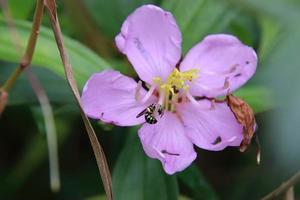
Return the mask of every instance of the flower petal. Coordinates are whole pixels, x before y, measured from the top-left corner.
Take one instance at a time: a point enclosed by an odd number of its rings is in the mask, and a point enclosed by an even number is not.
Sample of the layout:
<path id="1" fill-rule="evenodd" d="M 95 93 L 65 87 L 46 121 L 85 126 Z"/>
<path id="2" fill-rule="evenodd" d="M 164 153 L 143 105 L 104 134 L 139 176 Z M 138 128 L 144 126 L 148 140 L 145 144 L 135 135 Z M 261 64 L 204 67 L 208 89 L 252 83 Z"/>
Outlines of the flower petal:
<path id="1" fill-rule="evenodd" d="M 121 126 L 130 126 L 140 124 L 146 120 L 143 117 L 137 118 L 136 117 L 139 113 L 152 103 L 154 102 L 154 98 L 152 98 L 144 104 L 139 103 L 135 98 L 135 92 L 137 87 L 137 83 L 131 78 L 125 76 L 116 71 L 110 70 L 105 70 L 104 72 L 98 73 L 93 74 L 87 82 L 84 87 L 81 99 L 85 113 L 90 117 L 96 119 L 100 119 L 107 123 L 112 123 Z M 146 92 L 142 87 L 139 92 L 139 95 L 142 96 L 146 94 Z"/>
<path id="2" fill-rule="evenodd" d="M 174 69 L 181 56 L 181 33 L 171 13 L 165 11 L 160 8 L 153 5 L 145 5 L 135 10 L 125 21 L 122 26 L 121 31 L 116 38 L 116 44 L 120 51 L 126 55 L 141 79 L 150 84 L 152 84 L 152 79 L 157 76 L 165 80 L 173 69 Z"/>
<path id="3" fill-rule="evenodd" d="M 217 34 L 215 35 L 210 35 L 204 38 L 204 40 L 199 43 L 190 50 L 180 66 L 180 70 L 184 71 L 195 68 L 199 70 L 199 78 L 194 81 L 190 86 L 191 94 L 195 96 L 201 96 L 214 97 L 221 96 L 233 91 L 241 86 L 251 78 L 255 72 L 257 64 L 257 57 L 255 52 L 252 48 L 247 46 L 242 43 L 234 36 L 223 34 Z"/>
<path id="4" fill-rule="evenodd" d="M 217 151 L 223 149 L 228 146 L 239 146 L 243 138 L 243 130 L 242 125 L 239 124 L 230 109 L 226 103 L 214 103 L 212 107 L 210 100 L 201 100 L 198 107 L 191 103 L 187 103 L 179 106 L 178 110 L 182 118 L 185 128 L 185 132 L 192 142 L 199 147 L 204 149 Z"/>
<path id="5" fill-rule="evenodd" d="M 142 143 L 145 152 L 149 157 L 159 159 L 162 163 L 164 170 L 169 174 L 173 174 L 176 172 L 183 170 L 191 164 L 196 157 L 196 154 L 194 150 L 193 145 L 185 135 L 183 125 L 175 114 L 166 111 L 162 118 L 157 121 L 159 122 L 155 125 L 145 124 L 139 129 L 138 133 Z"/>

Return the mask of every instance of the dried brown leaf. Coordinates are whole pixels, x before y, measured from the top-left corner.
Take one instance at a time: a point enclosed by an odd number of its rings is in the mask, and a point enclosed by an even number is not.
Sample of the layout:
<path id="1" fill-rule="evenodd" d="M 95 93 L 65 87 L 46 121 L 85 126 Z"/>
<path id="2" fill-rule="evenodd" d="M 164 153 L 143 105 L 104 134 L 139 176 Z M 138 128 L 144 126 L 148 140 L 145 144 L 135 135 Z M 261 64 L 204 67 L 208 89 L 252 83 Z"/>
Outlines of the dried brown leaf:
<path id="1" fill-rule="evenodd" d="M 255 120 L 254 113 L 251 107 L 243 100 L 231 94 L 227 96 L 227 103 L 230 108 L 234 114 L 239 124 L 240 123 L 243 127 L 243 135 L 244 137 L 242 142 L 240 146 L 240 151 L 243 152 L 245 151 L 250 143 L 255 131 L 256 124 Z"/>

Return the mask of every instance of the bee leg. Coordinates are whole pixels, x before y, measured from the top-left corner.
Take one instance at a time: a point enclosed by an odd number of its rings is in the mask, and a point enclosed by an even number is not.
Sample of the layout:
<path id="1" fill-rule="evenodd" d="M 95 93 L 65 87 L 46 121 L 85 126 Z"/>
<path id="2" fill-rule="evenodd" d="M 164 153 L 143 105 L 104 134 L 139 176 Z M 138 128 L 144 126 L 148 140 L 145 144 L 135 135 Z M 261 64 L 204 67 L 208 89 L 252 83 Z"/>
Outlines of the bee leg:
<path id="1" fill-rule="evenodd" d="M 145 97 L 141 97 L 143 98 L 137 100 L 138 102 L 143 103 L 144 103 L 149 100 L 149 99 L 153 94 L 154 90 L 155 92 L 156 86 L 154 85 L 152 85 L 148 91 L 144 96 Z"/>
<path id="2" fill-rule="evenodd" d="M 157 114 L 161 116 L 162 117 L 164 110 L 163 106 L 159 104 L 158 103 L 155 107 L 154 114 L 157 115 Z"/>
<path id="3" fill-rule="evenodd" d="M 136 117 L 137 118 L 142 117 L 140 116 L 144 115 L 147 110 L 147 108 L 145 109 L 139 113 Z"/>
<path id="4" fill-rule="evenodd" d="M 164 114 L 164 109 L 162 108 L 160 116 L 162 119 L 162 117 Z"/>

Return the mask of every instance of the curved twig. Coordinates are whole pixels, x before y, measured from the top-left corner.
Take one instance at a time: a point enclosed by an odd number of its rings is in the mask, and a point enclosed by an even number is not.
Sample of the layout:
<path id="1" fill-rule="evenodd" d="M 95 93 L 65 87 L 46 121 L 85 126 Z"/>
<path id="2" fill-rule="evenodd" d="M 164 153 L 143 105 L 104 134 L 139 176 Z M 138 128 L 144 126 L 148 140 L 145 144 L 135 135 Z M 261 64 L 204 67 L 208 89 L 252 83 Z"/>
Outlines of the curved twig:
<path id="1" fill-rule="evenodd" d="M 60 27 L 57 15 L 56 8 L 56 4 L 55 0 L 44 0 L 46 9 L 47 9 L 56 41 L 61 57 L 65 72 L 66 77 L 72 92 L 79 106 L 81 115 L 89 137 L 94 153 L 104 186 L 105 191 L 107 196 L 106 196 L 108 200 L 112 200 L 113 198 L 112 186 L 112 182 L 110 173 L 105 155 L 101 146 L 98 140 L 94 130 L 88 118 L 85 114 L 82 107 L 81 103 L 80 94 L 75 80 L 73 74 L 72 68 L 64 45 L 63 38 Z"/>
<path id="2" fill-rule="evenodd" d="M 296 184 L 296 183 L 300 181 L 300 171 L 299 171 L 291 177 L 286 181 L 282 183 L 279 187 L 261 199 L 264 200 L 269 200 L 274 199 L 274 198 L 279 196 L 285 192 L 291 187 Z"/>

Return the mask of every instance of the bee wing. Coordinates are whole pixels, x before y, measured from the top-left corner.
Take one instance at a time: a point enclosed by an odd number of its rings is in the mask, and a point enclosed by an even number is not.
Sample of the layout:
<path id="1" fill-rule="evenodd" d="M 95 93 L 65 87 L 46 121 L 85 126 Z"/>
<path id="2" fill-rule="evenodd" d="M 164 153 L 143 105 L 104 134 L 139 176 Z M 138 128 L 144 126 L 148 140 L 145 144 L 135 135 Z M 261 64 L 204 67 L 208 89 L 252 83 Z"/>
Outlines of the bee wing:
<path id="1" fill-rule="evenodd" d="M 148 108 L 145 109 L 139 113 L 136 117 L 137 118 L 138 118 L 145 114 L 145 113 L 147 109 Z"/>

